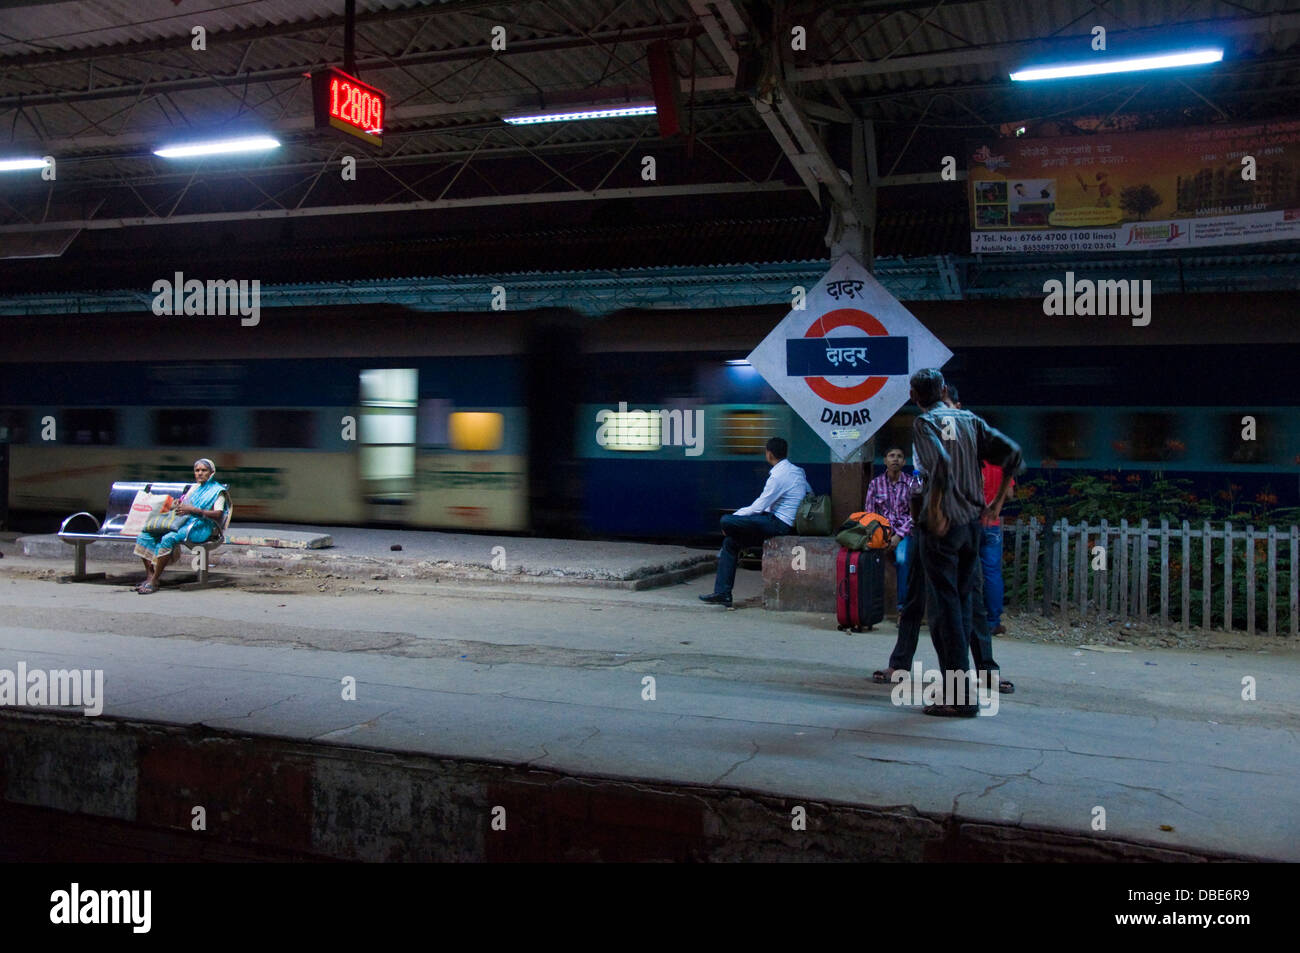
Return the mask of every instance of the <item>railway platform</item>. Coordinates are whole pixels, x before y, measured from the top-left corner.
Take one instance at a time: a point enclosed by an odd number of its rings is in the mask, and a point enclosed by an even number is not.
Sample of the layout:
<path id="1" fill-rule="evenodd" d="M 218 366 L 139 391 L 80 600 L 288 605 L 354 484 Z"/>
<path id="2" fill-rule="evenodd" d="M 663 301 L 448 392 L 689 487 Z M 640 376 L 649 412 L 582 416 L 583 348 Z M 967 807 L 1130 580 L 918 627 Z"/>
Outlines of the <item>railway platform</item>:
<path id="1" fill-rule="evenodd" d="M 1084 651 L 1072 646 L 999 639 L 998 657 L 1018 687 L 989 718 L 929 719 L 870 680 L 896 635 L 888 621 L 865 634 L 840 633 L 823 613 L 758 611 L 759 573 L 741 572 L 737 612 L 698 605 L 711 579 L 655 588 L 527 585 L 511 577 L 470 585 L 451 577 L 363 582 L 236 569 L 234 587 L 138 598 L 126 586 L 54 583 L 27 570 L 50 562 L 14 554 L 0 561 L 0 668 L 102 670 L 102 712 L 92 717 L 73 709 L 0 707 L 0 815 L 13 856 L 159 858 L 657 860 L 1300 860 L 1299 654 L 1278 639 L 1247 649 Z M 195 807 L 205 808 L 206 831 L 192 828 Z M 927 638 L 917 661 L 935 666 Z M 1248 702 L 1241 689 L 1246 675 L 1257 686 Z"/>

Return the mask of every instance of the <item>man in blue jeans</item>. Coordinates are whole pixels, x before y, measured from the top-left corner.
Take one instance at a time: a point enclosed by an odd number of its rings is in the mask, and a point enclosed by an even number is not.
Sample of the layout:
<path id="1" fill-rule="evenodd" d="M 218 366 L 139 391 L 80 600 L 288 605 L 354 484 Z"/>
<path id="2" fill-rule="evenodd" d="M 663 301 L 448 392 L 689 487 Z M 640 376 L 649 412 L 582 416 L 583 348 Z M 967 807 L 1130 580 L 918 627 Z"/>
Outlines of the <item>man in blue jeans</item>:
<path id="1" fill-rule="evenodd" d="M 1002 549 L 1003 539 L 1000 519 L 985 518 L 982 525 L 982 540 L 980 548 L 983 576 L 985 605 L 992 634 L 1004 634 L 1006 630 L 1000 622 L 1003 608 L 1004 584 L 1002 573 Z M 1003 479 L 1002 469 L 985 461 L 982 470 L 986 503 L 991 504 Z M 1007 499 L 1014 497 L 1015 480 L 1011 479 Z"/>
<path id="2" fill-rule="evenodd" d="M 905 458 L 903 448 L 895 446 L 888 449 L 884 455 L 885 471 L 873 478 L 868 487 L 864 503 L 864 511 L 884 516 L 891 526 L 889 549 L 893 552 L 897 579 L 897 606 L 901 614 L 906 599 L 908 582 L 908 569 L 913 557 L 909 537 L 912 527 L 912 519 L 910 513 L 910 498 L 917 481 L 902 470 Z"/>
<path id="3" fill-rule="evenodd" d="M 806 495 L 812 492 L 804 471 L 787 460 L 788 444 L 783 438 L 775 437 L 767 440 L 765 458 L 772 468 L 762 494 L 751 504 L 721 519 L 724 541 L 718 555 L 718 564 L 713 594 L 699 596 L 704 603 L 732 607 L 732 593 L 740 551 L 746 547 L 760 545 L 770 537 L 792 534 L 799 505 Z"/>

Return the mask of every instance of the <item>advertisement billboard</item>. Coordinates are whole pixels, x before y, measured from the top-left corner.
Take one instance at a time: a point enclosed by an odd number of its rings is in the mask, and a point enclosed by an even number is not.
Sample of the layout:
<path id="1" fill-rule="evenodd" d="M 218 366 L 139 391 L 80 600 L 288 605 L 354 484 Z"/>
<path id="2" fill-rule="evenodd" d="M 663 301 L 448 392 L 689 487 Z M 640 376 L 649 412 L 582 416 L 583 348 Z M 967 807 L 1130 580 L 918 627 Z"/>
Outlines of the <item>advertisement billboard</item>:
<path id="1" fill-rule="evenodd" d="M 1071 137 L 973 140 L 968 146 L 971 251 L 997 253 L 1141 251 L 1173 247 L 1202 247 L 1300 239 L 1300 119 L 1257 123 Z"/>

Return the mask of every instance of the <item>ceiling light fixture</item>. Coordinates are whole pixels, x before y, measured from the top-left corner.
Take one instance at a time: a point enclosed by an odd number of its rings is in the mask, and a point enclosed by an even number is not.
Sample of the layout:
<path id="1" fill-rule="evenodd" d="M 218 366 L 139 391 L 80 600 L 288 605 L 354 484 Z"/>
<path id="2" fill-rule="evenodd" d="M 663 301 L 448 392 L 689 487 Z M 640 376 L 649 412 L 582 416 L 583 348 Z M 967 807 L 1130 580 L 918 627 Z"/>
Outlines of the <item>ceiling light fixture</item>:
<path id="1" fill-rule="evenodd" d="M 1030 67 L 1010 73 L 1010 79 L 1014 81 L 1027 81 L 1089 76 L 1201 65 L 1219 62 L 1223 57 L 1223 49 L 1193 49 L 1186 51 L 1079 63 Z"/>
<path id="2" fill-rule="evenodd" d="M 44 159 L 0 159 L 0 171 L 9 171 L 28 170 L 41 168 L 45 168 L 48 164 Z"/>
<path id="3" fill-rule="evenodd" d="M 565 112 L 520 116 L 502 117 L 504 122 L 516 125 L 533 124 L 564 121 L 656 115 L 656 108 L 654 104 L 644 105 L 639 104 L 604 108 L 589 108 Z"/>
<path id="4" fill-rule="evenodd" d="M 268 136 L 247 137 L 170 146 L 154 150 L 155 155 L 165 158 L 185 158 L 221 154 L 257 151 L 262 151 L 279 147 L 279 141 Z"/>

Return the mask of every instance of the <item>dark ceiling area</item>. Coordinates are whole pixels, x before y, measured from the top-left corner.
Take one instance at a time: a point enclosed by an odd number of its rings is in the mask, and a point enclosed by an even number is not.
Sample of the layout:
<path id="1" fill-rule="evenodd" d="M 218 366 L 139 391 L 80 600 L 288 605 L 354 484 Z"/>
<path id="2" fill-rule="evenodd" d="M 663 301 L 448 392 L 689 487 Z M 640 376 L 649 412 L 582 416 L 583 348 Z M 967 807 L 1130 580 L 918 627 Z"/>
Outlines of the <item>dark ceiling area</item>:
<path id="1" fill-rule="evenodd" d="M 867 172 L 878 187 L 876 254 L 908 256 L 962 251 L 964 183 L 939 181 L 939 162 L 951 154 L 964 170 L 967 139 L 990 134 L 1048 136 L 1234 122 L 1300 114 L 1300 6 L 1293 0 L 867 0 L 855 3 L 738 0 L 356 1 L 355 75 L 389 97 L 380 149 L 315 124 L 309 75 L 344 63 L 344 0 L 101 0 L 97 2 L 18 1 L 0 12 L 0 156 L 55 156 L 57 176 L 4 173 L 0 186 L 0 278 L 10 290 L 103 286 L 195 261 L 260 266 L 270 280 L 299 281 L 490 270 L 556 270 L 806 259 L 825 255 L 829 178 L 852 167 L 850 137 L 865 127 L 876 148 Z M 1022 86 L 1007 78 L 1010 68 L 1087 49 L 1098 25 L 1106 29 L 1109 52 L 1208 38 L 1225 47 L 1225 60 L 1213 70 Z M 652 101 L 665 80 L 677 89 L 679 131 L 667 135 L 655 115 L 511 126 L 502 117 L 522 112 Z M 179 140 L 247 132 L 274 134 L 282 147 L 255 158 L 162 159 L 152 149 Z M 345 156 L 356 159 L 355 181 L 340 174 Z"/>

